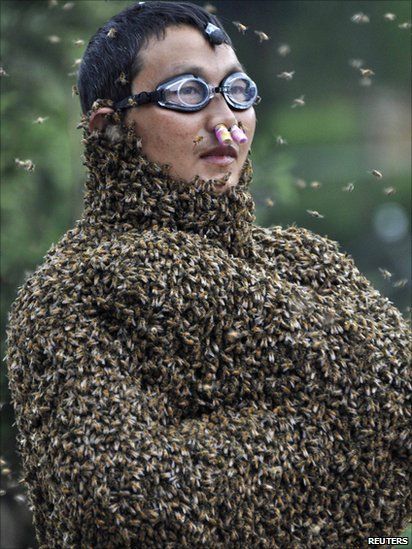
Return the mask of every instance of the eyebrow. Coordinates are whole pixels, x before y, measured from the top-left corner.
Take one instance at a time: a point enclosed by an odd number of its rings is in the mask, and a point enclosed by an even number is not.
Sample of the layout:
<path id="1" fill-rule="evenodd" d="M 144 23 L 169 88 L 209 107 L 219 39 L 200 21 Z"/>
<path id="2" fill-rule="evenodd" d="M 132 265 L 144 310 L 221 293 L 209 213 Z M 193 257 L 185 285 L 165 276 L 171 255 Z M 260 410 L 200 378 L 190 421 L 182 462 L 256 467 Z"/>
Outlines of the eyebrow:
<path id="1" fill-rule="evenodd" d="M 204 68 L 199 66 L 193 65 L 178 64 L 172 66 L 173 72 L 169 78 L 175 76 L 179 76 L 183 74 L 190 73 L 196 76 L 200 76 L 207 79 L 206 72 Z M 247 73 L 246 69 L 240 62 L 234 64 L 228 68 L 223 78 L 234 72 L 242 72 Z M 176 75 L 176 71 L 183 71 L 178 73 Z"/>

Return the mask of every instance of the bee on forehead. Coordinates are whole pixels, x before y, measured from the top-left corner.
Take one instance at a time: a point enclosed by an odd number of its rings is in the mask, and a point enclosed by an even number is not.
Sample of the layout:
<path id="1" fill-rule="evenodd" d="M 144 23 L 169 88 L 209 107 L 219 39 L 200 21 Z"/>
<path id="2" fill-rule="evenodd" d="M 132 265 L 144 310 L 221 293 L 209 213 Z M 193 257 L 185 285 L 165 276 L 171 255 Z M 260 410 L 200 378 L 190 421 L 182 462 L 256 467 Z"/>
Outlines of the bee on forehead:
<path id="1" fill-rule="evenodd" d="M 306 209 L 307 213 L 313 217 L 318 218 L 324 218 L 324 215 L 323 215 L 318 212 L 314 210 L 312 210 Z"/>
<path id="2" fill-rule="evenodd" d="M 112 29 L 111 27 L 107 33 L 107 37 L 112 38 L 112 39 L 115 38 L 118 32 L 116 28 L 112 27 Z"/>
<path id="3" fill-rule="evenodd" d="M 280 44 L 277 50 L 277 52 L 280 56 L 284 57 L 290 53 L 291 51 L 291 49 L 289 45 L 287 44 Z"/>
<path id="4" fill-rule="evenodd" d="M 295 72 L 294 70 L 289 72 L 286 71 L 282 72 L 276 76 L 279 78 L 287 80 L 291 80 L 292 79 L 294 74 L 295 74 Z"/>
<path id="5" fill-rule="evenodd" d="M 235 26 L 238 30 L 240 32 L 243 34 L 245 34 L 245 32 L 248 28 L 248 27 L 237 21 L 232 21 L 233 25 L 235 25 Z"/>
<path id="6" fill-rule="evenodd" d="M 259 38 L 259 42 L 261 43 L 270 39 L 270 37 L 265 33 L 264 32 L 255 30 L 254 32 Z"/>
<path id="7" fill-rule="evenodd" d="M 370 20 L 369 16 L 361 12 L 355 14 L 351 17 L 351 21 L 358 24 L 365 24 L 370 22 Z"/>
<path id="8" fill-rule="evenodd" d="M 296 108 L 294 107 L 300 106 L 301 107 L 305 105 L 304 95 L 302 95 L 298 98 L 295 98 L 292 103 L 291 108 Z"/>

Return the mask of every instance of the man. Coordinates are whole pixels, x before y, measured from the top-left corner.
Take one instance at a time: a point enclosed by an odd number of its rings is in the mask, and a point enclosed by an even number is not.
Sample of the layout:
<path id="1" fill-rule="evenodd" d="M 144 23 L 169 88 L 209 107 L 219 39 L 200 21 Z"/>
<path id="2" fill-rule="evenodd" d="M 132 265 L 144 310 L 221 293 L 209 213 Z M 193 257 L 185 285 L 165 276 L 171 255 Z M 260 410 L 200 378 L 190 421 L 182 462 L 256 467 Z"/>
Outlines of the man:
<path id="1" fill-rule="evenodd" d="M 408 368 L 408 329 L 397 308 L 375 291 L 336 243 L 298 227 L 256 227 L 250 186 L 253 172 L 248 154 L 254 136 L 257 87 L 240 64 L 218 20 L 199 7 L 186 2 L 154 2 L 134 4 L 100 29 L 85 53 L 79 76 L 87 176 L 84 215 L 47 255 L 43 264 L 24 285 L 12 307 L 8 332 L 8 368 L 20 448 L 40 547 L 224 547 L 351 547 L 363 545 L 367 536 L 399 534 L 408 518 L 410 495 L 407 460 L 410 443 L 410 372 Z M 118 82 L 119 69 L 130 82 L 124 90 Z M 244 131 L 248 141 L 236 137 L 235 125 Z M 222 124 L 228 143 L 220 143 Z"/>

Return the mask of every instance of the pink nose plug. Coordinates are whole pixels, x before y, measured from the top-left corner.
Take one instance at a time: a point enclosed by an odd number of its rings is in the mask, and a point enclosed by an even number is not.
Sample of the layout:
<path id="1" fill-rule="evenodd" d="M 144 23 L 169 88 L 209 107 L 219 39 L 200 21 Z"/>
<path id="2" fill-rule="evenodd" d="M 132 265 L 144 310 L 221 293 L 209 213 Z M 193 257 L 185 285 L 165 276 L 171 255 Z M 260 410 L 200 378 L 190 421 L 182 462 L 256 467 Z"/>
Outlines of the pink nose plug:
<path id="1" fill-rule="evenodd" d="M 236 125 L 233 125 L 230 130 L 230 132 L 224 124 L 218 124 L 214 129 L 218 142 L 223 145 L 226 144 L 231 144 L 233 140 L 240 143 L 248 142 L 248 139 L 244 132 Z"/>

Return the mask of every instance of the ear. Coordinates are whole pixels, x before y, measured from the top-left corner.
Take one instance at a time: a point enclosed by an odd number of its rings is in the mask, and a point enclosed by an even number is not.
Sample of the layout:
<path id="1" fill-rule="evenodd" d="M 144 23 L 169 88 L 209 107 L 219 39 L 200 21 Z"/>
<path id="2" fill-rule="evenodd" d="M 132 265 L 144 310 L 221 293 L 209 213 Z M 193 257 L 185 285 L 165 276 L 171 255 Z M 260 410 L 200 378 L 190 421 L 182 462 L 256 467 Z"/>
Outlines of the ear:
<path id="1" fill-rule="evenodd" d="M 108 121 L 105 115 L 112 112 L 113 114 L 114 110 L 108 107 L 101 107 L 96 111 L 91 114 L 89 122 L 89 133 L 97 129 L 102 131 L 108 123 Z"/>

